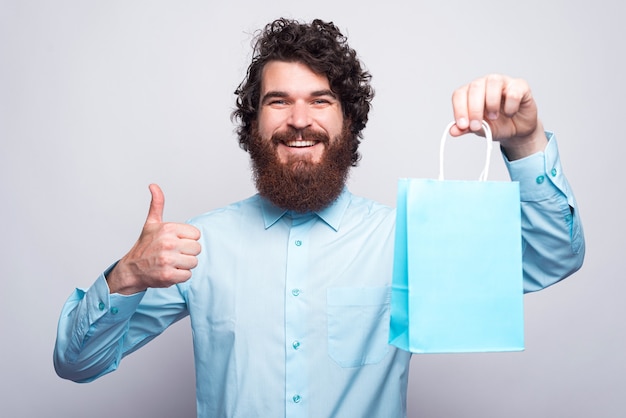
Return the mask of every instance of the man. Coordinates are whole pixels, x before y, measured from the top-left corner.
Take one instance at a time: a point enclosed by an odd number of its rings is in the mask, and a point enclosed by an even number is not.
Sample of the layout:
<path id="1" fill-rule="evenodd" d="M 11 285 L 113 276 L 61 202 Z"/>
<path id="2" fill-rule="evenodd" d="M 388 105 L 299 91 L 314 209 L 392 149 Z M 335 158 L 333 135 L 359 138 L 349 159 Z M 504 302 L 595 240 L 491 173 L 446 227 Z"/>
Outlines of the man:
<path id="1" fill-rule="evenodd" d="M 121 358 L 144 345 L 176 321 L 190 314 L 194 344 L 199 417 L 405 417 L 410 354 L 388 344 L 389 302 L 393 252 L 395 211 L 375 202 L 352 195 L 345 187 L 347 173 L 359 160 L 358 147 L 373 96 L 369 76 L 335 25 L 316 20 L 309 24 L 280 19 L 267 25 L 257 40 L 255 54 L 246 77 L 237 91 L 238 136 L 241 147 L 250 153 L 258 195 L 192 219 L 189 224 L 163 223 L 164 196 L 158 185 L 150 185 L 152 196 L 148 217 L 138 241 L 122 259 L 103 273 L 87 291 L 78 289 L 64 305 L 53 359 L 58 375 L 83 383 L 117 369 Z M 585 247 L 575 202 L 561 170 L 555 138 L 544 133 L 530 89 L 524 81 L 491 74 L 458 89 L 453 96 L 454 125 L 451 135 L 480 131 L 480 120 L 488 119 L 495 139 L 500 141 L 512 179 L 519 181 L 522 195 L 525 291 L 534 291 L 553 284 L 580 268 Z"/>

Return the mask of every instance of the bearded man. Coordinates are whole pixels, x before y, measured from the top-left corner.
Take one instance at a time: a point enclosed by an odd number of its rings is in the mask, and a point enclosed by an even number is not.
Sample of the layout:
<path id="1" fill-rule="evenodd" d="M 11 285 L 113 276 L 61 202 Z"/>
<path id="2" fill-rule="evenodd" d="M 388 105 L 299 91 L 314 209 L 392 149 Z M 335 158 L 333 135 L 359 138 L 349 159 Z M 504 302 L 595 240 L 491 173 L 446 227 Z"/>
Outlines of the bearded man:
<path id="1" fill-rule="evenodd" d="M 388 344 L 395 210 L 350 193 L 345 185 L 350 168 L 359 162 L 358 148 L 373 96 L 369 75 L 335 25 L 317 20 L 309 23 L 280 19 L 267 25 L 258 38 L 248 74 L 236 92 L 239 145 L 250 153 L 258 195 L 196 217 L 186 224 L 166 223 L 162 220 L 164 197 L 158 185 L 151 185 L 152 200 L 148 217 L 138 241 L 122 259 L 104 272 L 88 290 L 76 290 L 65 304 L 59 324 L 54 362 L 58 375 L 83 383 L 115 370 L 122 358 L 150 341 L 177 320 L 189 315 L 193 331 L 198 417 L 405 417 L 410 354 Z M 492 74 L 472 82 L 453 93 L 453 110 L 456 124 L 450 131 L 455 136 L 479 131 L 484 118 L 501 144 L 512 179 L 519 181 L 522 195 L 525 291 L 535 291 L 557 282 L 580 268 L 585 248 L 575 201 L 561 169 L 555 137 L 544 132 L 528 85 L 524 81 Z"/>

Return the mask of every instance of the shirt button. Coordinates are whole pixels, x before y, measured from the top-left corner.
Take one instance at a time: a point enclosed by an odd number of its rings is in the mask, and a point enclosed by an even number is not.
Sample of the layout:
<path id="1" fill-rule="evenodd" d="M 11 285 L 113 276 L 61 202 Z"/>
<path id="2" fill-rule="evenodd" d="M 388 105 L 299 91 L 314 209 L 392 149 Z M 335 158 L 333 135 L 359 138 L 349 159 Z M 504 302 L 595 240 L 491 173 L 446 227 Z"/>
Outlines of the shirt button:
<path id="1" fill-rule="evenodd" d="M 300 289 L 293 289 L 292 291 L 292 295 L 297 297 L 298 296 L 300 295 Z"/>
<path id="2" fill-rule="evenodd" d="M 554 178 L 557 174 L 557 169 L 555 168 L 554 168 L 551 170 L 551 174 Z"/>
<path id="3" fill-rule="evenodd" d="M 543 175 L 541 175 L 536 178 L 536 183 L 538 184 L 542 184 L 544 182 L 545 178 Z"/>
<path id="4" fill-rule="evenodd" d="M 99 310 L 101 311 L 105 309 L 105 305 L 104 302 L 100 302 L 98 306 Z"/>
<path id="5" fill-rule="evenodd" d="M 118 313 L 119 311 L 117 307 L 112 307 L 110 311 L 112 315 L 113 314 L 114 315 Z"/>
<path id="6" fill-rule="evenodd" d="M 292 344 L 294 350 L 298 350 L 301 344 L 300 342 L 296 340 Z"/>
<path id="7" fill-rule="evenodd" d="M 296 240 L 295 243 L 296 246 L 300 246 L 302 245 L 302 241 L 300 240 Z"/>
<path id="8" fill-rule="evenodd" d="M 299 403 L 302 399 L 300 395 L 294 395 L 293 398 L 292 397 L 294 403 Z"/>

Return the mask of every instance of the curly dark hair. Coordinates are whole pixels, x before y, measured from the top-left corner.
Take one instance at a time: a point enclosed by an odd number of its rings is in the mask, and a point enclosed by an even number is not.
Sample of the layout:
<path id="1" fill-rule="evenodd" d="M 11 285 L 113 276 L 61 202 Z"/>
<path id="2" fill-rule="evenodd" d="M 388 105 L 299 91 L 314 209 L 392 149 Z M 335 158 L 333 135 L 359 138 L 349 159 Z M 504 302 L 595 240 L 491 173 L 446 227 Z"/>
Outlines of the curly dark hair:
<path id="1" fill-rule="evenodd" d="M 262 73 L 265 65 L 273 60 L 303 63 L 316 73 L 326 75 L 331 89 L 338 96 L 342 106 L 344 117 L 350 125 L 350 140 L 352 144 L 352 165 L 356 166 L 360 158 L 358 147 L 362 138 L 362 131 L 366 125 L 374 93 L 370 84 L 371 76 L 363 67 L 355 52 L 347 43 L 347 39 L 333 23 L 317 19 L 308 24 L 284 18 L 280 18 L 268 24 L 255 38 L 252 62 L 248 68 L 246 76 L 235 92 L 237 96 L 236 108 L 231 117 L 239 123 L 237 130 L 240 147 L 247 152 L 252 138 L 253 123 L 256 119 L 259 105 Z"/>

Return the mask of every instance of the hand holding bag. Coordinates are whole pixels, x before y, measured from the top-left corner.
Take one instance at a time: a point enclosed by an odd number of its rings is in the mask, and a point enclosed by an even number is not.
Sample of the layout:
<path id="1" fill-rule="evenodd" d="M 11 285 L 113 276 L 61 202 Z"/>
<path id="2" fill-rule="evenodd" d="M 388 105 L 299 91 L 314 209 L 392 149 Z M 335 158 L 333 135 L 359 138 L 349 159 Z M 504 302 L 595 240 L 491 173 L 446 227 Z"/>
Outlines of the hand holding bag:
<path id="1" fill-rule="evenodd" d="M 524 350 L 523 319 L 523 296 L 520 206 L 519 185 L 515 182 L 501 182 L 487 181 L 492 144 L 492 136 L 489 126 L 483 122 L 487 148 L 485 167 L 478 181 L 444 180 L 443 167 L 445 142 L 453 123 L 449 124 L 441 138 L 439 179 L 399 179 L 398 190 L 396 232 L 392 287 L 390 343 L 402 349 L 415 353 L 449 353 Z"/>

